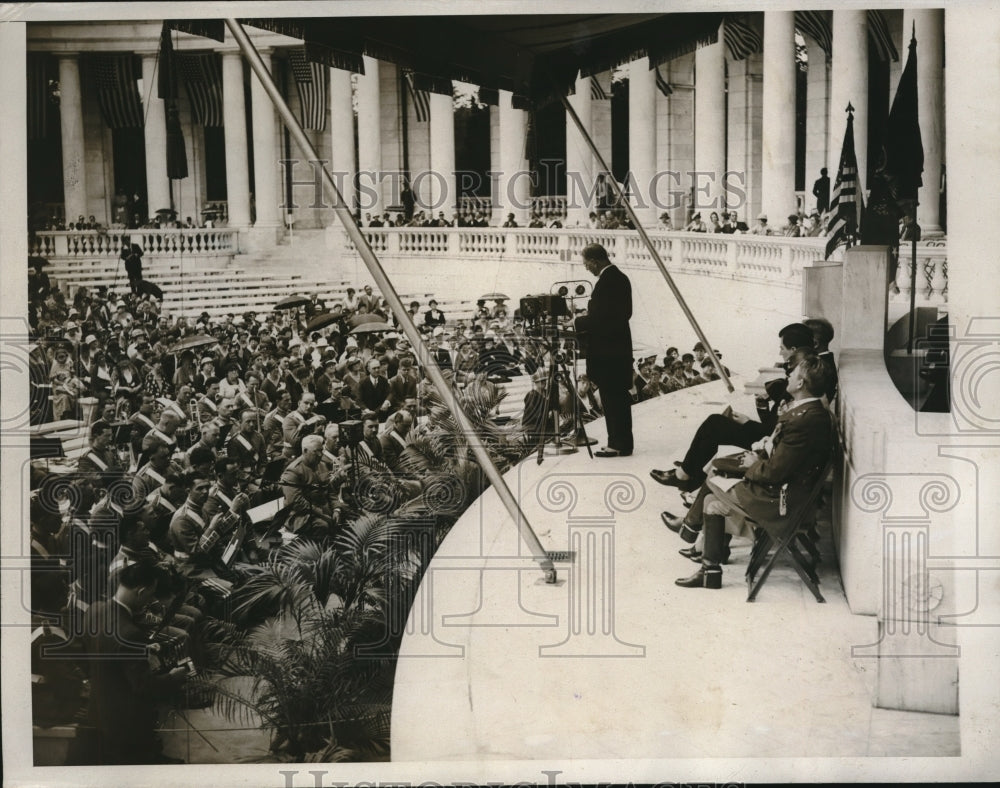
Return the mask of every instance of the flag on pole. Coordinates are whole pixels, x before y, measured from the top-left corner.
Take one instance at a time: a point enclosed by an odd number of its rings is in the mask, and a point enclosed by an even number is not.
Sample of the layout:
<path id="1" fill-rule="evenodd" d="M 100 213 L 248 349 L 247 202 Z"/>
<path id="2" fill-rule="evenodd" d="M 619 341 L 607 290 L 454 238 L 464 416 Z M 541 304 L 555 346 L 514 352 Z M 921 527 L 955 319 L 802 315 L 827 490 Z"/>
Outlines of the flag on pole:
<path id="1" fill-rule="evenodd" d="M 324 131 L 326 126 L 328 85 L 329 73 L 325 65 L 307 60 L 304 47 L 289 50 L 289 62 L 300 100 L 299 119 L 303 129 Z"/>
<path id="2" fill-rule="evenodd" d="M 111 129 L 126 128 L 139 128 L 143 127 L 143 110 L 137 82 L 138 78 L 133 54 L 124 55 L 97 55 L 91 61 L 94 82 L 97 88 L 99 106 L 106 125 Z"/>
<path id="3" fill-rule="evenodd" d="M 741 19 L 727 17 L 724 22 L 724 40 L 731 59 L 736 60 L 742 60 L 755 53 L 762 51 L 763 41 L 759 33 L 749 24 Z"/>
<path id="4" fill-rule="evenodd" d="M 419 90 L 415 87 L 412 72 L 406 73 L 406 84 L 412 99 L 416 115 L 417 122 L 428 122 L 430 117 L 430 112 L 429 93 L 425 90 Z"/>
<path id="5" fill-rule="evenodd" d="M 673 91 L 671 86 L 662 75 L 658 66 L 655 69 L 655 75 L 656 87 L 664 97 L 670 96 Z"/>
<path id="6" fill-rule="evenodd" d="M 829 58 L 832 54 L 832 35 L 830 17 L 830 11 L 795 11 L 795 25 L 802 33 L 811 37 L 823 50 Z"/>
<path id="7" fill-rule="evenodd" d="M 186 89 L 190 102 L 195 123 L 208 127 L 223 127 L 223 109 L 222 82 L 219 64 L 215 52 L 205 54 L 189 54 L 177 56 Z"/>
<path id="8" fill-rule="evenodd" d="M 853 128 L 853 107 L 849 104 L 847 109 L 848 117 L 837 176 L 831 198 L 827 228 L 828 240 L 826 246 L 824 259 L 828 259 L 834 250 L 841 244 L 851 245 L 857 232 L 861 201 Z"/>
<path id="9" fill-rule="evenodd" d="M 611 97 L 609 93 L 604 90 L 596 76 L 590 76 L 590 84 L 591 100 L 607 100 Z"/>
<path id="10" fill-rule="evenodd" d="M 911 37 L 907 59 L 889 114 L 886 129 L 883 169 L 893 198 L 897 201 L 916 201 L 918 190 L 922 185 L 922 174 L 924 167 L 924 157 L 918 111 L 917 60 L 917 44 L 914 31 Z"/>
<path id="11" fill-rule="evenodd" d="M 895 62 L 899 60 L 899 54 L 894 44 L 885 19 L 881 12 L 877 10 L 868 10 L 867 16 L 869 36 L 876 53 L 882 62 L 891 61 Z"/>
<path id="12" fill-rule="evenodd" d="M 169 180 L 182 179 L 188 176 L 185 141 L 180 121 L 178 103 L 179 93 L 176 57 L 173 49 L 170 29 L 165 22 L 162 28 L 158 66 L 158 95 L 164 102 L 167 144 L 167 172 Z"/>

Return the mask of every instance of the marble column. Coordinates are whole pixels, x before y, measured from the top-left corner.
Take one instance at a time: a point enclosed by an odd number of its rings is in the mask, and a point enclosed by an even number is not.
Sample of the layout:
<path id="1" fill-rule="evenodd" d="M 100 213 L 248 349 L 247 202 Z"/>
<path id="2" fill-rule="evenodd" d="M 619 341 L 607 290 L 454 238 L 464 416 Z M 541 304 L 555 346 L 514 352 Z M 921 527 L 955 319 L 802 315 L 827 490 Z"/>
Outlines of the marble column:
<path id="1" fill-rule="evenodd" d="M 695 168 L 695 210 L 703 212 L 703 217 L 707 222 L 708 216 L 704 211 L 720 211 L 723 207 L 726 195 L 723 189 L 723 180 L 726 169 L 726 92 L 724 44 L 719 42 L 698 49 L 695 54 Z M 738 210 L 741 206 L 732 206 Z"/>
<path id="2" fill-rule="evenodd" d="M 430 106 L 429 133 L 430 137 L 430 159 L 431 209 L 435 217 L 441 211 L 450 219 L 457 214 L 458 200 L 456 189 L 455 162 L 455 134 L 452 96 L 429 92 Z"/>
<path id="3" fill-rule="evenodd" d="M 354 136 L 354 114 L 352 104 L 351 72 L 340 69 L 330 69 L 330 88 L 331 170 L 347 206 L 354 212 L 356 197 L 354 181 L 357 171 Z"/>
<path id="4" fill-rule="evenodd" d="M 242 228 L 250 226 L 250 216 L 248 150 L 243 63 L 241 54 L 237 51 L 222 53 L 223 102 L 226 178 L 229 225 Z"/>
<path id="5" fill-rule="evenodd" d="M 145 121 L 144 128 L 146 180 L 147 184 L 147 203 L 149 216 L 155 216 L 157 210 L 171 207 L 170 181 L 167 175 L 166 163 L 167 140 L 164 101 L 158 97 L 157 84 L 157 53 L 142 53 L 143 96 Z"/>
<path id="6" fill-rule="evenodd" d="M 651 200 L 650 188 L 656 173 L 656 99 L 655 72 L 649 68 L 648 58 L 642 58 L 629 64 L 629 168 L 633 183 L 624 185 L 631 188 L 630 201 L 640 222 L 647 227 L 654 226 L 658 212 Z"/>
<path id="7" fill-rule="evenodd" d="M 924 237 L 941 235 L 939 202 L 942 165 L 945 137 L 943 75 L 944 11 L 940 9 L 904 9 L 901 59 L 905 60 L 914 26 L 917 42 L 918 113 L 924 156 L 923 184 L 918 193 L 918 220 Z"/>
<path id="8" fill-rule="evenodd" d="M 795 184 L 795 103 L 796 88 L 795 73 L 794 13 L 785 11 L 767 11 L 764 17 L 763 125 L 762 132 L 762 209 L 768 216 L 770 225 L 776 228 L 786 224 L 788 215 L 796 211 Z"/>
<path id="9" fill-rule="evenodd" d="M 358 139 L 359 205 L 361 213 L 381 214 L 384 210 L 384 203 L 378 178 L 381 168 L 380 82 L 379 73 L 379 61 L 365 55 L 364 60 L 365 73 L 358 77 L 357 87 L 358 93 Z"/>
<path id="10" fill-rule="evenodd" d="M 811 193 L 813 184 L 820 175 L 820 170 L 827 167 L 831 157 L 827 147 L 829 136 L 828 130 L 829 112 L 829 64 L 824 50 L 807 36 L 806 41 L 808 61 L 807 75 L 805 176 L 806 198 L 806 206 L 810 211 L 816 206 L 816 200 Z M 835 170 L 831 180 L 831 187 L 836 175 Z"/>
<path id="11" fill-rule="evenodd" d="M 512 92 L 501 90 L 499 98 L 499 174 L 496 191 L 493 195 L 493 224 L 502 225 L 509 213 L 513 213 L 519 226 L 526 226 L 530 215 L 530 181 L 525 152 L 527 125 L 527 111 L 512 108 Z"/>
<path id="12" fill-rule="evenodd" d="M 279 174 L 278 124 L 275 110 L 259 79 L 255 74 L 251 76 L 252 125 L 254 166 L 254 198 L 256 213 L 254 227 L 269 231 L 282 226 L 279 205 L 282 201 Z M 270 51 L 262 49 L 260 54 L 266 68 L 273 74 Z"/>
<path id="13" fill-rule="evenodd" d="M 858 167 L 859 182 L 863 194 L 867 193 L 868 99 L 868 26 L 866 10 L 834 10 L 832 16 L 832 46 L 833 54 L 830 89 L 829 150 L 828 167 L 831 180 L 831 192 L 836 181 L 847 118 L 845 110 L 849 102 L 854 108 L 854 136 Z"/>
<path id="14" fill-rule="evenodd" d="M 591 195 L 596 177 L 594 158 L 586 141 L 567 111 L 566 124 L 566 186 L 567 208 L 566 227 L 586 225 L 590 212 L 593 208 L 595 201 Z M 576 81 L 574 94 L 567 98 L 587 132 L 592 134 L 592 112 L 591 77 L 579 77 Z"/>
<path id="15" fill-rule="evenodd" d="M 67 223 L 75 222 L 80 215 L 88 216 L 86 193 L 85 162 L 85 146 L 78 55 L 74 53 L 59 57 L 59 78 L 62 157 L 65 219 Z"/>

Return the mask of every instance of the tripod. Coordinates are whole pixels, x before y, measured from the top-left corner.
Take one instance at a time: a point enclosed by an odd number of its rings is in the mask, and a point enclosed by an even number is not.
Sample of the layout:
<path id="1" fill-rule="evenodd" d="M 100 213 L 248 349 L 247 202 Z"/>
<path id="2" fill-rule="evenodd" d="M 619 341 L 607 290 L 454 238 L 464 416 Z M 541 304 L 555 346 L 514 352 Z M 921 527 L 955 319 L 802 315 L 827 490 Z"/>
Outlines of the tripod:
<path id="1" fill-rule="evenodd" d="M 557 318 L 554 314 L 551 318 L 551 339 L 547 341 L 543 336 L 542 340 L 552 359 L 548 373 L 543 404 L 543 421 L 536 447 L 538 465 L 543 462 L 546 443 L 551 439 L 554 446 L 554 454 L 566 454 L 576 452 L 581 444 L 587 447 L 588 455 L 593 459 L 593 453 L 590 447 L 597 442 L 587 436 L 580 408 L 580 401 L 578 392 L 575 353 L 567 349 L 565 353 L 560 351 L 559 325 Z M 559 428 L 561 413 L 559 405 L 559 386 L 560 382 L 571 393 L 572 413 L 572 428 L 571 437 L 561 437 Z"/>

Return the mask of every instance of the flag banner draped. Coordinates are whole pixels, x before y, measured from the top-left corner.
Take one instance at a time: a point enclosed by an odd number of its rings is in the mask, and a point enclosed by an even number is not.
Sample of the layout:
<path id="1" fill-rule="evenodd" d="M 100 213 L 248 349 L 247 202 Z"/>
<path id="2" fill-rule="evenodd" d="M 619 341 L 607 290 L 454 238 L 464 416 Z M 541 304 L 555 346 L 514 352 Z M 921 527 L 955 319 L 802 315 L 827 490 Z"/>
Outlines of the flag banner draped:
<path id="1" fill-rule="evenodd" d="M 495 106 L 499 106 L 499 92 L 497 89 L 479 86 L 478 96 L 480 103 Z"/>
<path id="2" fill-rule="evenodd" d="M 326 129 L 327 97 L 329 89 L 329 74 L 327 66 L 307 60 L 304 47 L 289 50 L 289 62 L 300 100 L 299 120 L 304 129 L 322 131 Z"/>
<path id="3" fill-rule="evenodd" d="M 727 18 L 723 24 L 725 45 L 732 60 L 742 60 L 755 53 L 762 51 L 763 41 L 761 36 L 752 25 L 741 19 L 735 18 Z"/>
<path id="4" fill-rule="evenodd" d="M 49 98 L 48 55 L 43 53 L 28 53 L 27 60 L 27 112 L 28 140 L 44 139 L 48 133 L 48 110 Z"/>
<path id="5" fill-rule="evenodd" d="M 655 78 L 656 86 L 662 95 L 666 97 L 671 95 L 674 91 L 669 83 L 662 75 L 658 66 L 655 69 Z"/>
<path id="6" fill-rule="evenodd" d="M 836 180 L 831 197 L 827 230 L 828 239 L 825 250 L 826 260 L 841 243 L 851 245 L 857 232 L 859 211 L 861 202 L 853 127 L 853 107 L 849 106 L 847 123 Z"/>
<path id="7" fill-rule="evenodd" d="M 143 110 L 137 82 L 139 76 L 133 54 L 123 55 L 96 55 L 90 61 L 94 82 L 97 88 L 99 104 L 103 118 L 107 126 L 112 129 L 125 128 L 141 128 L 144 124 Z"/>
<path id="8" fill-rule="evenodd" d="M 590 91 L 592 100 L 607 100 L 611 98 L 610 94 L 603 89 L 597 76 L 590 76 Z"/>
<path id="9" fill-rule="evenodd" d="M 406 73 L 406 84 L 413 102 L 417 122 L 428 122 L 430 117 L 430 108 L 429 95 L 426 90 L 419 90 L 415 87 L 412 73 Z"/>
<path id="10" fill-rule="evenodd" d="M 217 57 L 214 53 L 177 55 L 178 61 L 193 113 L 194 122 L 207 127 L 223 127 L 223 103 L 221 72 Z"/>
<path id="11" fill-rule="evenodd" d="M 889 114 L 886 129 L 883 169 L 892 198 L 898 202 L 916 201 L 918 190 L 922 185 L 922 174 L 924 167 L 924 156 L 918 114 L 917 55 L 917 43 L 914 35 L 910 41 L 908 55 Z"/>
<path id="12" fill-rule="evenodd" d="M 899 54 L 894 44 L 885 19 L 881 12 L 877 10 L 869 10 L 867 14 L 869 35 L 876 53 L 880 60 L 884 62 L 891 61 L 895 62 L 899 60 Z"/>
<path id="13" fill-rule="evenodd" d="M 180 121 L 178 103 L 179 93 L 176 57 L 173 50 L 170 28 L 165 23 L 162 27 L 158 67 L 158 95 L 164 102 L 167 144 L 167 177 L 173 180 L 186 178 L 188 174 L 185 141 Z"/>
<path id="14" fill-rule="evenodd" d="M 829 59 L 832 54 L 832 36 L 830 16 L 830 11 L 795 11 L 795 26 L 802 33 L 811 37 L 823 50 Z"/>

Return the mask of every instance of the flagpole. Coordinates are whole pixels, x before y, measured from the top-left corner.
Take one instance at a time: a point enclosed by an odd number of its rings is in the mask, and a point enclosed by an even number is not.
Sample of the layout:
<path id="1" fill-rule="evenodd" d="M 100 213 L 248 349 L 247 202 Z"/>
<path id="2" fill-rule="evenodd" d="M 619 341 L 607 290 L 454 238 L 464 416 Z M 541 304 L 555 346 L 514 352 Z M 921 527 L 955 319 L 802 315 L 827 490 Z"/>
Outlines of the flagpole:
<path id="1" fill-rule="evenodd" d="M 543 571 L 546 584 L 556 584 L 557 576 L 553 563 L 507 484 L 487 451 L 474 426 L 443 375 L 433 355 L 429 352 L 417 327 L 346 204 L 329 169 L 324 166 L 321 170 L 324 183 L 333 199 L 333 209 L 396 317 L 404 333 L 416 352 L 419 360 L 466 437 L 469 447 L 514 523 L 536 562 Z M 282 97 L 254 45 L 237 18 L 226 18 L 226 24 L 282 119 L 301 148 L 314 161 L 321 160 L 316 150 Z"/>
<path id="2" fill-rule="evenodd" d="M 917 234 L 915 229 L 910 231 L 911 237 L 911 262 L 910 283 L 909 306 L 909 319 L 907 349 L 907 355 L 912 355 L 916 328 L 915 302 L 916 290 L 916 264 L 917 242 Z M 913 225 L 917 226 L 917 205 L 914 201 L 913 210 Z"/>
<path id="3" fill-rule="evenodd" d="M 708 356 L 712 361 L 729 392 L 734 392 L 734 387 L 728 374 L 680 292 L 629 201 L 625 197 L 621 187 L 613 176 L 608 178 L 619 201 L 624 207 L 643 242 L 668 285 L 687 319 L 704 347 Z M 593 140 L 588 130 L 586 129 L 566 95 L 560 92 L 561 102 L 600 166 L 600 171 L 610 173 L 611 171 Z"/>

